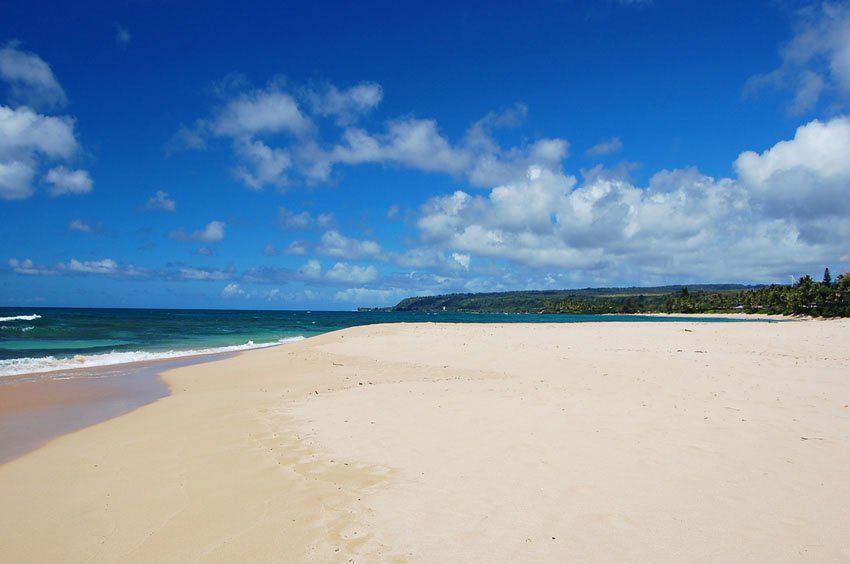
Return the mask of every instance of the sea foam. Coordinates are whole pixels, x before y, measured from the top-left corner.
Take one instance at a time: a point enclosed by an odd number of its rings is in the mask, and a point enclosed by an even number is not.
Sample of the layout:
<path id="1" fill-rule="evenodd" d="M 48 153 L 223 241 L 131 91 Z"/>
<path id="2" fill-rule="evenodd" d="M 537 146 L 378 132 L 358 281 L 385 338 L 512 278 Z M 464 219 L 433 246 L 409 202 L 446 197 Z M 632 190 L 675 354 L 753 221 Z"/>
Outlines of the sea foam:
<path id="1" fill-rule="evenodd" d="M 26 315 L 6 317 L 0 317 L 0 322 L 19 321 L 33 321 L 41 318 L 41 316 L 37 314 L 30 315 Z"/>
<path id="2" fill-rule="evenodd" d="M 138 362 L 160 360 L 240 351 L 270 347 L 303 340 L 303 335 L 281 339 L 275 342 L 265 343 L 255 343 L 249 340 L 246 344 L 202 349 L 176 350 L 156 352 L 144 351 L 137 351 L 115 352 L 91 355 L 76 355 L 72 357 L 58 358 L 53 356 L 0 360 L 0 377 L 26 374 L 41 373 L 73 369 L 97 367 Z"/>

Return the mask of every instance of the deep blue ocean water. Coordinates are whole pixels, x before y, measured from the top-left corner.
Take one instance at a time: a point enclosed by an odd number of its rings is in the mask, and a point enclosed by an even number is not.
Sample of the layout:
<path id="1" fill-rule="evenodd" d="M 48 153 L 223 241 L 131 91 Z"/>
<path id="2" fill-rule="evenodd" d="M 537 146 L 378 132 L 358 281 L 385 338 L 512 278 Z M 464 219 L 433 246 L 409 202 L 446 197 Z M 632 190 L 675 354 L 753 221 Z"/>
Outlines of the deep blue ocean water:
<path id="1" fill-rule="evenodd" d="M 691 321 L 726 322 L 739 320 L 669 316 L 659 317 L 628 315 L 553 315 L 529 314 L 424 313 L 199 310 L 35 308 L 0 308 L 0 376 L 99 366 L 210 353 L 244 350 L 283 343 L 353 326 L 381 323 L 415 322 L 488 323 L 560 323 L 629 321 Z"/>

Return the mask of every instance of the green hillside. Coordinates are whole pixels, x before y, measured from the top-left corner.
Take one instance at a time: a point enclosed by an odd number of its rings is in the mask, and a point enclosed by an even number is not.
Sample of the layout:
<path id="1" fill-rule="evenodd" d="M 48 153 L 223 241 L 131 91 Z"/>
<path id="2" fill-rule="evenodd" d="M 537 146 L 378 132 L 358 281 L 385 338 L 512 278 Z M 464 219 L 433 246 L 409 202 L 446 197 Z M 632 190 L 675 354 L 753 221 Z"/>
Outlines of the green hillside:
<path id="1" fill-rule="evenodd" d="M 827 268 L 822 282 L 814 282 L 810 276 L 803 277 L 794 285 L 747 286 L 736 284 L 676 285 L 652 287 L 608 288 L 589 288 L 576 290 L 520 291 L 494 293 L 456 294 L 407 298 L 387 310 L 407 312 L 435 312 L 440 311 L 496 313 L 560 313 L 583 314 L 626 313 L 714 313 L 737 312 L 824 316 L 850 316 L 850 275 L 841 275 L 833 282 Z"/>

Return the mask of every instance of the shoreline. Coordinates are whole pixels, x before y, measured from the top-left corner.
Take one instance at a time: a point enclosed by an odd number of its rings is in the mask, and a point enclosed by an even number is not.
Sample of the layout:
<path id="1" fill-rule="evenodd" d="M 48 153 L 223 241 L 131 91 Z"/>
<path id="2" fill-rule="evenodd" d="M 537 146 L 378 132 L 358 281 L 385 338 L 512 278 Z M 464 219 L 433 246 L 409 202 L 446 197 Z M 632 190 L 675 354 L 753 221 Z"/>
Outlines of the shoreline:
<path id="1" fill-rule="evenodd" d="M 830 320 L 819 323 L 646 323 L 613 322 L 564 324 L 402 324 L 365 326 L 329 333 L 283 347 L 250 351 L 224 359 L 163 372 L 173 394 L 131 412 L 63 436 L 0 467 L 0 542 L 11 559 L 19 561 L 166 562 L 247 560 L 257 562 L 441 561 L 736 562 L 838 561 L 850 558 L 850 487 L 845 478 L 850 459 L 850 352 L 843 347 L 850 320 Z"/>
<path id="2" fill-rule="evenodd" d="M 171 392 L 170 385 L 160 376 L 167 370 L 203 363 L 221 360 L 235 353 L 218 353 L 66 370 L 8 376 L 0 378 L 0 466 L 37 449 L 52 440 L 127 413 L 168 396 Z"/>
<path id="3" fill-rule="evenodd" d="M 729 319 L 759 321 L 813 321 L 819 319 L 814 317 L 794 316 L 788 316 L 776 314 L 769 314 L 729 313 L 664 313 L 657 312 L 653 313 L 646 313 L 628 314 L 642 316 L 663 318 L 668 317 L 699 318 L 697 317 L 720 319 Z"/>

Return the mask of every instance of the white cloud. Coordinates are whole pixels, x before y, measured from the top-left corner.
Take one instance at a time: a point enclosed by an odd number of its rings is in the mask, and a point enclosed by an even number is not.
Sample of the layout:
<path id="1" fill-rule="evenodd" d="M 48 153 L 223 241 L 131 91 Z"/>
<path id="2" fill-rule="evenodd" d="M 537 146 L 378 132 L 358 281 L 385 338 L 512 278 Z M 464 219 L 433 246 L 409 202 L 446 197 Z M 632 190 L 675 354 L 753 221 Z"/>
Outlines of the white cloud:
<path id="1" fill-rule="evenodd" d="M 235 283 L 230 283 L 223 288 L 221 295 L 226 298 L 259 299 L 267 301 L 276 301 L 284 298 L 283 297 L 279 289 L 275 288 L 261 291 L 253 290 L 246 290 Z"/>
<path id="2" fill-rule="evenodd" d="M 312 126 L 310 120 L 302 113 L 296 100 L 289 94 L 271 88 L 263 90 L 257 90 L 245 93 L 230 102 L 226 106 L 210 125 L 212 132 L 217 135 L 236 139 L 249 138 L 255 135 L 285 132 L 296 134 L 306 133 Z"/>
<path id="3" fill-rule="evenodd" d="M 303 241 L 296 240 L 291 242 L 288 246 L 283 252 L 288 255 L 297 255 L 301 256 L 307 254 L 307 250 L 305 245 Z"/>
<path id="4" fill-rule="evenodd" d="M 752 189 L 756 198 L 769 213 L 778 217 L 813 217 L 847 213 L 850 208 L 850 118 L 842 116 L 823 122 L 815 120 L 798 128 L 793 139 L 780 142 L 760 154 L 750 151 L 742 153 L 735 162 L 735 168 L 742 182 Z"/>
<path id="5" fill-rule="evenodd" d="M 439 172 L 464 178 L 476 186 L 489 186 L 521 177 L 528 166 L 534 164 L 554 170 L 560 169 L 561 162 L 568 154 L 569 145 L 564 139 L 541 139 L 525 146 L 503 149 L 491 138 L 490 131 L 492 124 L 502 122 L 490 115 L 472 126 L 459 144 L 453 145 L 439 131 L 436 121 L 410 118 L 388 121 L 385 133 L 375 135 L 362 129 L 350 128 L 344 131 L 341 142 L 325 155 L 326 162 L 324 167 L 318 168 L 324 175 L 328 174 L 334 163 L 352 164 L 377 163 L 395 164 L 428 172 Z"/>
<path id="6" fill-rule="evenodd" d="M 457 253 L 456 252 L 451 255 L 452 259 L 466 270 L 468 271 L 470 267 L 471 259 L 470 255 L 467 254 Z"/>
<path id="7" fill-rule="evenodd" d="M 147 202 L 144 209 L 151 210 L 161 210 L 169 212 L 176 212 L 176 201 L 165 191 L 159 190 Z"/>
<path id="8" fill-rule="evenodd" d="M 315 280 L 321 278 L 322 271 L 320 262 L 312 258 L 299 270 L 299 274 L 303 277 L 307 279 Z"/>
<path id="9" fill-rule="evenodd" d="M 68 262 L 58 263 L 53 267 L 34 264 L 31 259 L 20 260 L 12 258 L 7 262 L 14 273 L 29 275 L 98 275 L 124 278 L 149 276 L 150 272 L 132 265 L 124 266 L 119 265 L 115 260 L 108 258 L 90 261 L 83 261 L 73 258 Z"/>
<path id="10" fill-rule="evenodd" d="M 56 274 L 56 271 L 45 266 L 37 265 L 30 259 L 21 260 L 14 258 L 9 258 L 8 264 L 12 271 L 19 274 L 32 275 L 51 275 Z"/>
<path id="11" fill-rule="evenodd" d="M 403 119 L 388 122 L 386 134 L 374 136 L 361 129 L 349 129 L 344 133 L 344 145 L 338 145 L 333 152 L 333 160 L 350 164 L 357 164 L 367 162 L 393 162 L 421 170 L 445 172 L 452 174 L 459 174 L 471 165 L 471 156 L 467 151 L 453 149 L 448 141 L 439 133 L 436 120 Z"/>
<path id="12" fill-rule="evenodd" d="M 112 259 L 104 259 L 96 261 L 81 261 L 72 258 L 69 262 L 64 264 L 64 269 L 71 272 L 93 274 L 115 274 L 118 270 L 118 263 Z"/>
<path id="13" fill-rule="evenodd" d="M 317 250 L 318 254 L 354 259 L 378 256 L 381 252 L 381 247 L 377 242 L 369 240 L 358 240 L 345 237 L 335 230 L 331 230 L 324 233 L 320 240 Z"/>
<path id="14" fill-rule="evenodd" d="M 748 93 L 768 86 L 788 89 L 794 92 L 794 99 L 789 109 L 793 113 L 802 113 L 812 110 L 827 93 L 835 93 L 835 98 L 845 105 L 850 99 L 850 5 L 843 2 L 825 2 L 798 10 L 794 37 L 781 51 L 782 65 L 769 73 L 752 77 L 745 88 Z"/>
<path id="15" fill-rule="evenodd" d="M 517 147 L 503 148 L 493 139 L 493 129 L 516 126 L 523 121 L 528 108 L 520 103 L 503 112 L 491 112 L 473 124 L 459 141 L 453 142 L 442 134 L 436 120 L 405 117 L 386 121 L 381 131 L 373 131 L 352 125 L 359 116 L 378 105 L 384 95 L 379 84 L 362 83 L 347 90 L 329 84 L 319 88 L 293 88 L 295 94 L 282 91 L 279 85 L 244 92 L 231 99 L 224 108 L 210 119 L 198 121 L 194 129 L 181 128 L 171 141 L 173 148 L 203 147 L 209 135 L 232 139 L 235 155 L 240 163 L 234 170 L 235 176 L 249 188 L 259 189 L 269 184 L 283 189 L 296 177 L 310 184 L 324 182 L 330 178 L 335 166 L 374 163 L 400 166 L 428 172 L 444 173 L 466 180 L 476 186 L 490 186 L 521 177 L 530 164 L 557 170 L 568 153 L 569 145 L 564 139 L 542 139 Z M 310 116 L 334 116 L 343 129 L 341 135 L 329 140 L 323 139 Z M 300 95 L 311 115 L 305 114 L 297 99 Z"/>
<path id="16" fill-rule="evenodd" d="M 624 145 L 619 137 L 613 137 L 612 139 L 595 145 L 586 151 L 589 156 L 601 156 L 613 154 L 621 150 Z"/>
<path id="17" fill-rule="evenodd" d="M 17 43 L 13 42 L 0 49 L 0 79 L 8 83 L 10 87 L 10 97 L 13 103 L 25 104 L 35 108 L 52 109 L 60 108 L 67 104 L 67 99 L 63 89 L 55 77 L 49 65 L 34 53 L 19 50 Z"/>
<path id="18" fill-rule="evenodd" d="M 67 117 L 55 117 L 38 114 L 28 107 L 12 108 L 0 105 L 0 159 L 30 158 L 36 153 L 55 158 L 67 158 L 73 155 L 78 147 L 74 132 L 74 121 Z"/>
<path id="19" fill-rule="evenodd" d="M 245 295 L 245 291 L 236 283 L 229 283 L 222 291 L 222 296 L 227 297 L 241 296 Z"/>
<path id="20" fill-rule="evenodd" d="M 233 168 L 234 176 L 241 181 L 248 187 L 255 190 L 260 190 L 269 184 L 281 189 L 289 183 L 285 173 L 291 166 L 292 162 L 288 151 L 283 149 L 274 149 L 261 141 L 240 140 L 235 143 L 236 154 L 244 161 L 249 164 L 250 168 L 243 165 Z"/>
<path id="21" fill-rule="evenodd" d="M 115 24 L 115 39 L 117 44 L 121 46 L 129 45 L 131 41 L 131 35 L 128 29 L 120 24 Z"/>
<path id="22" fill-rule="evenodd" d="M 57 263 L 55 267 L 55 271 L 60 274 L 83 275 L 100 275 L 109 277 L 124 278 L 137 278 L 150 276 L 150 272 L 146 270 L 132 265 L 122 266 L 114 260 L 110 258 L 90 261 L 83 261 L 73 258 L 69 261 L 64 263 Z"/>
<path id="23" fill-rule="evenodd" d="M 75 219 L 68 224 L 68 229 L 72 231 L 77 231 L 87 233 L 91 233 L 95 230 L 90 225 L 83 221 L 79 219 Z"/>
<path id="24" fill-rule="evenodd" d="M 202 231 L 197 231 L 193 234 L 192 238 L 203 242 L 212 243 L 221 241 L 224 237 L 225 223 L 221 221 L 213 221 L 208 223 Z"/>
<path id="25" fill-rule="evenodd" d="M 549 269 L 579 273 L 572 283 L 613 283 L 618 278 L 648 282 L 690 279 L 722 281 L 784 279 L 785 270 L 804 271 L 842 255 L 837 242 L 850 238 L 850 227 L 845 220 L 850 200 L 846 195 L 850 180 L 850 160 L 839 157 L 850 153 L 850 124 L 846 118 L 836 118 L 825 123 L 813 122 L 800 128 L 793 140 L 780 143 L 761 154 L 743 153 L 736 162 L 739 178 L 713 179 L 692 168 L 658 172 L 644 188 L 633 185 L 620 174 L 597 168 L 580 184 L 574 176 L 540 167 L 530 166 L 525 179 L 497 186 L 484 196 L 475 196 L 463 191 L 430 199 L 422 208 L 417 225 L 423 242 L 435 248 L 466 256 L 508 261 L 540 270 Z"/>
<path id="26" fill-rule="evenodd" d="M 279 223 L 282 229 L 287 230 L 301 230 L 309 228 L 313 222 L 312 216 L 307 212 L 296 213 L 284 207 L 279 207 Z"/>
<path id="27" fill-rule="evenodd" d="M 378 277 L 378 272 L 373 265 L 364 266 L 351 265 L 343 262 L 338 262 L 327 272 L 325 276 L 327 280 L 349 284 L 365 284 L 375 281 Z"/>
<path id="28" fill-rule="evenodd" d="M 18 50 L 17 44 L 11 43 L 0 50 L 0 79 L 8 84 L 12 105 L 0 105 L 0 199 L 26 199 L 34 193 L 32 182 L 39 173 L 44 159 L 69 159 L 79 150 L 74 131 L 74 120 L 68 116 L 49 116 L 37 112 L 32 108 L 55 108 L 65 105 L 65 96 L 48 65 L 36 55 Z M 84 191 L 91 188 L 91 180 L 85 170 L 72 173 L 63 167 L 56 167 L 52 175 L 48 172 L 48 182 L 54 184 L 54 194 Z"/>
<path id="29" fill-rule="evenodd" d="M 322 228 L 330 226 L 334 220 L 334 215 L 331 213 L 322 213 L 315 217 L 308 212 L 295 212 L 284 207 L 279 207 L 279 224 L 282 230 L 305 230 L 317 227 Z"/>
<path id="30" fill-rule="evenodd" d="M 229 271 L 187 267 L 178 268 L 177 274 L 177 278 L 181 280 L 191 280 L 216 281 L 225 280 L 231 278 L 233 273 Z"/>
<path id="31" fill-rule="evenodd" d="M 176 240 L 192 240 L 201 241 L 207 243 L 215 243 L 224 239 L 226 223 L 216 220 L 208 223 L 204 229 L 195 231 L 190 235 L 185 232 L 182 228 L 169 232 L 169 237 Z"/>
<path id="32" fill-rule="evenodd" d="M 339 124 L 349 124 L 355 121 L 361 115 L 378 106 L 383 97 L 383 91 L 380 85 L 376 83 L 364 82 L 353 87 L 345 89 L 340 89 L 333 85 L 327 85 L 321 89 L 307 90 L 306 97 L 313 113 L 323 116 L 335 116 Z"/>
<path id="33" fill-rule="evenodd" d="M 33 191 L 31 183 L 34 173 L 33 166 L 28 163 L 18 161 L 4 162 L 0 161 L 0 198 L 11 200 L 28 198 L 32 195 Z"/>
<path id="34" fill-rule="evenodd" d="M 56 196 L 70 194 L 81 194 L 91 192 L 93 183 L 87 171 L 83 170 L 71 170 L 63 166 L 58 166 L 48 171 L 45 180 L 53 186 L 49 190 L 52 196 Z"/>

